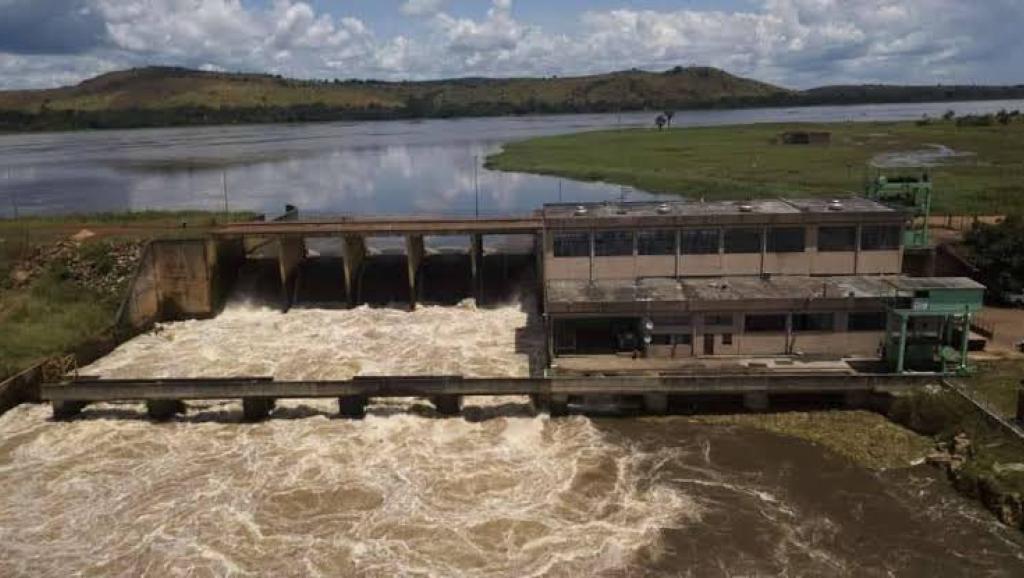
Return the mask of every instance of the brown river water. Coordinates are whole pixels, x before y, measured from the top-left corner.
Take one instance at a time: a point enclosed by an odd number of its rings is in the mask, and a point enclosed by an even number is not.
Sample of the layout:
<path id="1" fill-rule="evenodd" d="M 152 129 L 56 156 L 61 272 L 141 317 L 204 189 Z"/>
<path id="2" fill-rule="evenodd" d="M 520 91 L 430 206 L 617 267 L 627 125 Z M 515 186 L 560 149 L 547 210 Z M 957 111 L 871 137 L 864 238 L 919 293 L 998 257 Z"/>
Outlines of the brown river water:
<path id="1" fill-rule="evenodd" d="M 242 425 L 238 402 L 191 404 L 189 414 L 159 425 L 145 420 L 143 406 L 126 403 L 91 406 L 74 422 L 52 422 L 45 406 L 20 406 L 0 419 L 0 576 L 930 576 L 1024 576 L 1024 537 L 1003 527 L 978 506 L 957 496 L 935 472 L 923 467 L 871 472 L 808 442 L 743 428 L 699 425 L 682 416 L 651 418 L 549 418 L 532 414 L 525 398 L 468 398 L 463 417 L 441 419 L 421 400 L 380 400 L 360 422 L 333 418 L 337 406 L 329 400 L 283 400 L 268 422 Z M 534 316 L 515 305 L 485 310 L 466 303 L 456 307 L 423 307 L 412 313 L 391 309 L 296 309 L 286 314 L 239 304 L 212 320 L 171 323 L 127 343 L 83 372 L 111 377 L 269 375 L 284 379 L 345 378 L 358 374 L 527 375 L 542 341 Z"/>

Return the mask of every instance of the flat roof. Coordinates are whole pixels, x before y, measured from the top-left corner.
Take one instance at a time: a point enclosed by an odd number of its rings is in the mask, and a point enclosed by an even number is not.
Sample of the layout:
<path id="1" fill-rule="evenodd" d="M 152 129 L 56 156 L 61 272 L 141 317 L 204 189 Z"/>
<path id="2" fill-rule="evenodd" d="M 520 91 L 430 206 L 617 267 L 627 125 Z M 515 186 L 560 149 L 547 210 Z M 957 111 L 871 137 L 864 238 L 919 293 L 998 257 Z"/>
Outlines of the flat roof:
<path id="1" fill-rule="evenodd" d="M 882 213 L 898 216 L 902 212 L 881 203 L 861 197 L 837 197 L 832 199 L 826 198 L 732 200 L 703 201 L 686 199 L 660 202 L 610 202 L 545 204 L 541 212 L 545 219 L 563 219 L 653 217 L 697 217 L 727 215 L 786 215 L 819 214 L 837 215 L 846 214 L 875 214 Z"/>
<path id="2" fill-rule="evenodd" d="M 737 277 L 689 278 L 684 279 L 660 278 L 643 279 L 635 282 L 629 280 L 575 281 L 553 280 L 546 283 L 548 302 L 565 304 L 654 302 L 788 300 L 841 299 L 875 299 L 898 296 L 896 283 L 906 278 L 899 276 L 845 276 L 823 277 L 797 276 L 775 276 L 764 278 L 757 276 Z"/>
<path id="3" fill-rule="evenodd" d="M 893 285 L 899 290 L 904 291 L 910 291 L 940 289 L 971 290 L 984 290 L 986 286 L 969 278 L 957 277 L 958 278 L 942 277 L 901 277 L 892 281 Z"/>

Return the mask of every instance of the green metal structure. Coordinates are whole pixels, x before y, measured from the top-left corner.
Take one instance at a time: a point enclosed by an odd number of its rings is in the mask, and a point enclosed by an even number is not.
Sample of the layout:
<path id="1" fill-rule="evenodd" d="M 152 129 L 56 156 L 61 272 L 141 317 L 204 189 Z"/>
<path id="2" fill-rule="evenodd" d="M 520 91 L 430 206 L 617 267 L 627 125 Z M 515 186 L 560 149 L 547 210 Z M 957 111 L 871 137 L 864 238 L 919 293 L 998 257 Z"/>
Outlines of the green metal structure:
<path id="1" fill-rule="evenodd" d="M 904 246 L 908 249 L 919 249 L 928 247 L 930 243 L 928 221 L 930 216 L 932 197 L 932 183 L 927 173 L 922 173 L 921 176 L 901 176 L 887 177 L 881 174 L 868 181 L 865 192 L 867 197 L 892 207 L 909 211 L 913 219 L 911 225 L 904 231 Z"/>
<path id="2" fill-rule="evenodd" d="M 951 364 L 959 374 L 970 371 L 967 364 L 971 317 L 982 309 L 984 286 L 969 279 L 959 278 L 905 278 L 894 282 L 896 292 L 888 306 L 888 329 L 885 349 L 886 359 L 894 372 L 901 373 L 910 370 L 934 371 L 937 366 L 946 372 Z"/>

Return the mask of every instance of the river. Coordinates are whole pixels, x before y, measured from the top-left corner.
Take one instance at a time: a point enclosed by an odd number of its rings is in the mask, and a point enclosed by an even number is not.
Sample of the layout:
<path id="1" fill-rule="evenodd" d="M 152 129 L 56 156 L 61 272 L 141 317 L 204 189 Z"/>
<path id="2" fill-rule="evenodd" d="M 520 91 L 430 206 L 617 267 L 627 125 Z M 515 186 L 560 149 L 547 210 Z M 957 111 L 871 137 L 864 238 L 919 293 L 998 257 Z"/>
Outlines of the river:
<path id="1" fill-rule="evenodd" d="M 1024 570 L 1024 538 L 973 503 L 958 497 L 935 470 L 922 466 L 883 472 L 870 471 L 810 443 L 743 428 L 701 425 L 683 416 L 626 419 L 534 416 L 525 398 L 468 398 L 463 417 L 443 419 L 421 400 L 377 400 L 362 421 L 336 419 L 333 400 L 283 400 L 267 422 L 241 425 L 239 403 L 193 403 L 188 414 L 164 425 L 147 422 L 142 406 L 116 403 L 92 406 L 73 422 L 52 422 L 47 407 L 23 405 L 0 417 L 0 575 L 5 576 L 622 576 L 1019 576 Z M 128 342 L 82 372 L 114 377 L 269 375 L 287 379 L 336 378 L 385 373 L 525 376 L 543 343 L 535 312 L 516 304 L 478 310 L 470 301 L 454 307 L 422 306 L 414 312 L 363 307 L 352 310 L 296 308 L 286 314 L 237 301 L 216 319 L 170 323 Z"/>
<path id="2" fill-rule="evenodd" d="M 238 403 L 193 403 L 187 415 L 163 424 L 149 423 L 138 404 L 98 404 L 70 422 L 51 422 L 46 406 L 22 405 L 0 418 L 0 576 L 758 576 L 1018 576 L 1024 574 L 1024 537 L 955 493 L 936 471 L 920 466 L 881 472 L 868 470 L 811 443 L 745 428 L 702 425 L 682 416 L 627 419 L 549 418 L 532 414 L 525 398 L 468 398 L 463 417 L 441 420 L 423 400 L 376 401 L 363 421 L 337 420 L 332 400 L 282 401 L 268 422 L 241 425 Z M 286 202 L 321 213 L 472 213 L 478 179 L 482 213 L 526 211 L 559 198 L 558 179 L 474 170 L 474 163 L 509 139 L 576 130 L 647 124 L 650 115 L 607 115 L 149 130 L 0 136 L 0 164 L 12 169 L 1 189 L 27 213 L 156 208 L 221 208 L 223 164 L 232 207 L 275 212 Z M 344 378 L 371 374 L 527 375 L 539 356 L 542 340 L 536 313 L 515 303 L 493 308 L 422 306 L 413 313 L 386 308 L 269 310 L 238 300 L 216 319 L 170 323 L 126 343 L 82 372 L 113 377 L 271 375 L 284 379 Z M 676 122 L 689 125 L 783 120 L 898 119 L 941 113 L 945 104 L 694 112 L 679 113 Z M 563 200 L 598 199 L 621 194 L 617 186 L 562 182 Z M 955 106 L 959 112 L 1018 107 L 1019 103 L 971 103 Z"/>
<path id="3" fill-rule="evenodd" d="M 488 171 L 482 167 L 483 159 L 507 141 L 543 135 L 620 127 L 653 126 L 653 113 L 538 116 L 441 120 L 265 125 L 8 135 L 0 137 L 0 217 L 13 215 L 15 205 L 22 215 L 154 209 L 191 209 L 224 210 L 226 194 L 228 207 L 276 214 L 289 202 L 305 212 L 324 214 L 438 214 L 455 215 L 527 213 L 545 202 L 603 200 L 624 196 L 634 200 L 657 198 L 650 194 L 597 183 L 582 183 L 549 177 Z M 936 117 L 951 108 L 959 114 L 992 112 L 1001 109 L 1024 109 L 1024 101 L 981 101 L 961 103 L 902 104 L 725 110 L 678 111 L 673 124 L 679 127 L 775 122 L 914 120 L 925 114 Z"/>

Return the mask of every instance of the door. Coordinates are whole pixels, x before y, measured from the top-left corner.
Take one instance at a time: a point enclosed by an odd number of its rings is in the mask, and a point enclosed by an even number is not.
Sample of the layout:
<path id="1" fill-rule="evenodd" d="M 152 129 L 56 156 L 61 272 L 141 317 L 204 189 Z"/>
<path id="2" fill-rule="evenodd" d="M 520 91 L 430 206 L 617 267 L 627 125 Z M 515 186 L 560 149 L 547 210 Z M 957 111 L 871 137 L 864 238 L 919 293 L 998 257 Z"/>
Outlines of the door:
<path id="1" fill-rule="evenodd" d="M 714 355 L 714 348 L 715 336 L 712 334 L 704 334 L 704 343 L 703 354 L 709 356 Z"/>

